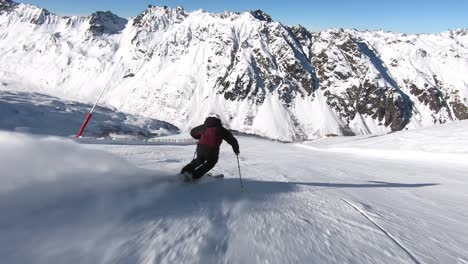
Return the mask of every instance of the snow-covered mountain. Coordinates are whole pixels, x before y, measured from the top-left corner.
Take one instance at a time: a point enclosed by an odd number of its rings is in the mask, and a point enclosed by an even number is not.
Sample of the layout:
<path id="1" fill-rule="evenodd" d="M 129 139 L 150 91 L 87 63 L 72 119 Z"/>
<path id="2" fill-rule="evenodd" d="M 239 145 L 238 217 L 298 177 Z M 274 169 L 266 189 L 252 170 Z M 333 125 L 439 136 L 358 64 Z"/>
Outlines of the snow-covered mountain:
<path id="1" fill-rule="evenodd" d="M 201 122 L 211 111 L 220 114 L 226 126 L 236 130 L 282 140 L 310 139 L 329 134 L 344 135 L 378 133 L 430 125 L 468 118 L 468 30 L 460 30 L 431 35 L 408 35 L 377 31 L 335 30 L 313 33 L 302 27 L 288 27 L 274 21 L 262 11 L 214 14 L 201 11 L 186 12 L 182 7 L 172 8 L 151 6 L 135 18 L 125 19 L 108 12 L 97 12 L 88 17 L 63 17 L 31 5 L 13 3 L 9 0 L 0 0 L 0 80 L 5 87 L 11 82 L 22 82 L 24 90 L 46 93 L 63 98 L 90 102 L 96 99 L 101 89 L 110 78 L 109 89 L 102 101 L 122 111 L 143 115 L 172 123 L 185 130 Z"/>

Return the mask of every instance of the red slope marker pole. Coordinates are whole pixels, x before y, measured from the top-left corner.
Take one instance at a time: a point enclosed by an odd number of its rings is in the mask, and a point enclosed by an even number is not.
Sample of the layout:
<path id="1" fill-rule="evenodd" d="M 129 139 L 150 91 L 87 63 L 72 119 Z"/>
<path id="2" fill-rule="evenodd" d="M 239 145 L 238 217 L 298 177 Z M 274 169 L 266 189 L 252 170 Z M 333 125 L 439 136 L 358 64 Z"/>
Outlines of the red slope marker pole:
<path id="1" fill-rule="evenodd" d="M 102 89 L 100 94 L 98 98 L 90 111 L 86 117 L 79 131 L 76 136 L 76 138 L 80 138 L 82 135 L 86 127 L 89 122 L 96 107 L 98 103 L 102 97 L 110 82 L 113 76 L 123 57 L 122 56 L 117 64 L 103 89 Z"/>
<path id="2" fill-rule="evenodd" d="M 92 116 L 92 115 L 91 111 L 86 117 L 77 135 L 75 136 L 78 138 L 80 138 L 82 135 L 88 123 Z"/>

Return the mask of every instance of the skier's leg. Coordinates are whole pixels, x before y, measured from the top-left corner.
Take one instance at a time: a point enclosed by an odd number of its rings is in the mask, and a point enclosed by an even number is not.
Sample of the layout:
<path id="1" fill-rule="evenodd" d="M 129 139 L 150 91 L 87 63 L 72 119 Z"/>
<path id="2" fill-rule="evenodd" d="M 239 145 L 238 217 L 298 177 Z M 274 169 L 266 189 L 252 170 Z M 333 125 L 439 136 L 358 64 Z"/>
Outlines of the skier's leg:
<path id="1" fill-rule="evenodd" d="M 195 159 L 194 159 L 181 170 L 181 174 L 185 173 L 183 172 L 190 172 L 192 175 L 196 168 L 203 164 L 206 160 L 200 148 L 197 145 L 197 155 Z"/>
<path id="2" fill-rule="evenodd" d="M 216 164 L 218 160 L 218 153 L 210 153 L 207 157 L 207 158 L 206 162 L 197 168 L 195 170 L 193 174 L 193 179 L 198 179 L 200 178 L 213 168 Z"/>

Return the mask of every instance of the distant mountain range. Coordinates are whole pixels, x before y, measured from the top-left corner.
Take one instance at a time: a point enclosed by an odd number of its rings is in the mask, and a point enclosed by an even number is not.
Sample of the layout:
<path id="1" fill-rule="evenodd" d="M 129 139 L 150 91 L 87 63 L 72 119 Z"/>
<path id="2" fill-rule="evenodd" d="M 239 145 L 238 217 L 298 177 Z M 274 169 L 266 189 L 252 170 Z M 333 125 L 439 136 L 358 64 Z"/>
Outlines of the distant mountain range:
<path id="1" fill-rule="evenodd" d="M 121 18 L 109 12 L 97 12 L 88 17 L 59 16 L 36 6 L 0 0 L 0 86 L 4 89 L 41 92 L 68 99 L 90 102 L 96 99 L 102 87 L 110 80 L 103 102 L 125 112 L 144 115 L 171 123 L 184 130 L 200 123 L 211 111 L 219 114 L 226 126 L 239 131 L 287 141 L 311 139 L 328 135 L 346 135 L 379 133 L 444 123 L 468 118 L 468 30 L 449 31 L 438 34 L 409 35 L 380 31 L 363 31 L 336 29 L 313 33 L 300 26 L 284 26 L 261 11 L 216 14 L 200 11 L 187 12 L 181 7 L 174 8 L 150 6 L 137 17 L 129 19 Z"/>

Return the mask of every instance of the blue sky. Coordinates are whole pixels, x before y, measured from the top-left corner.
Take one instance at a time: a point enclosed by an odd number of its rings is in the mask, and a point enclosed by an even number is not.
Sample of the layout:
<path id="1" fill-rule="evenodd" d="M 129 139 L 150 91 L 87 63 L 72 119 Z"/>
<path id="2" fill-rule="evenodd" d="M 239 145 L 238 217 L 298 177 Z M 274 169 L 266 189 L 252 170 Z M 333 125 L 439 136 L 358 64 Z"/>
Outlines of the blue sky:
<path id="1" fill-rule="evenodd" d="M 249 10 L 261 9 L 267 13 L 275 20 L 287 25 L 300 24 L 314 31 L 335 27 L 366 29 L 380 29 L 408 33 L 432 33 L 444 31 L 449 29 L 468 28 L 468 0 L 389 0 L 385 1 L 367 0 L 286 0 L 282 1 L 268 0 L 150 0 L 146 1 L 138 0 L 33 0 L 16 0 L 16 2 L 30 3 L 45 8 L 54 13 L 65 15 L 88 15 L 97 10 L 105 11 L 109 10 L 120 16 L 127 17 L 135 16 L 144 10 L 149 4 L 156 5 L 165 5 L 173 7 L 179 5 L 190 11 L 199 9 L 203 9 L 210 12 L 222 12 L 226 10 L 238 12 Z"/>

